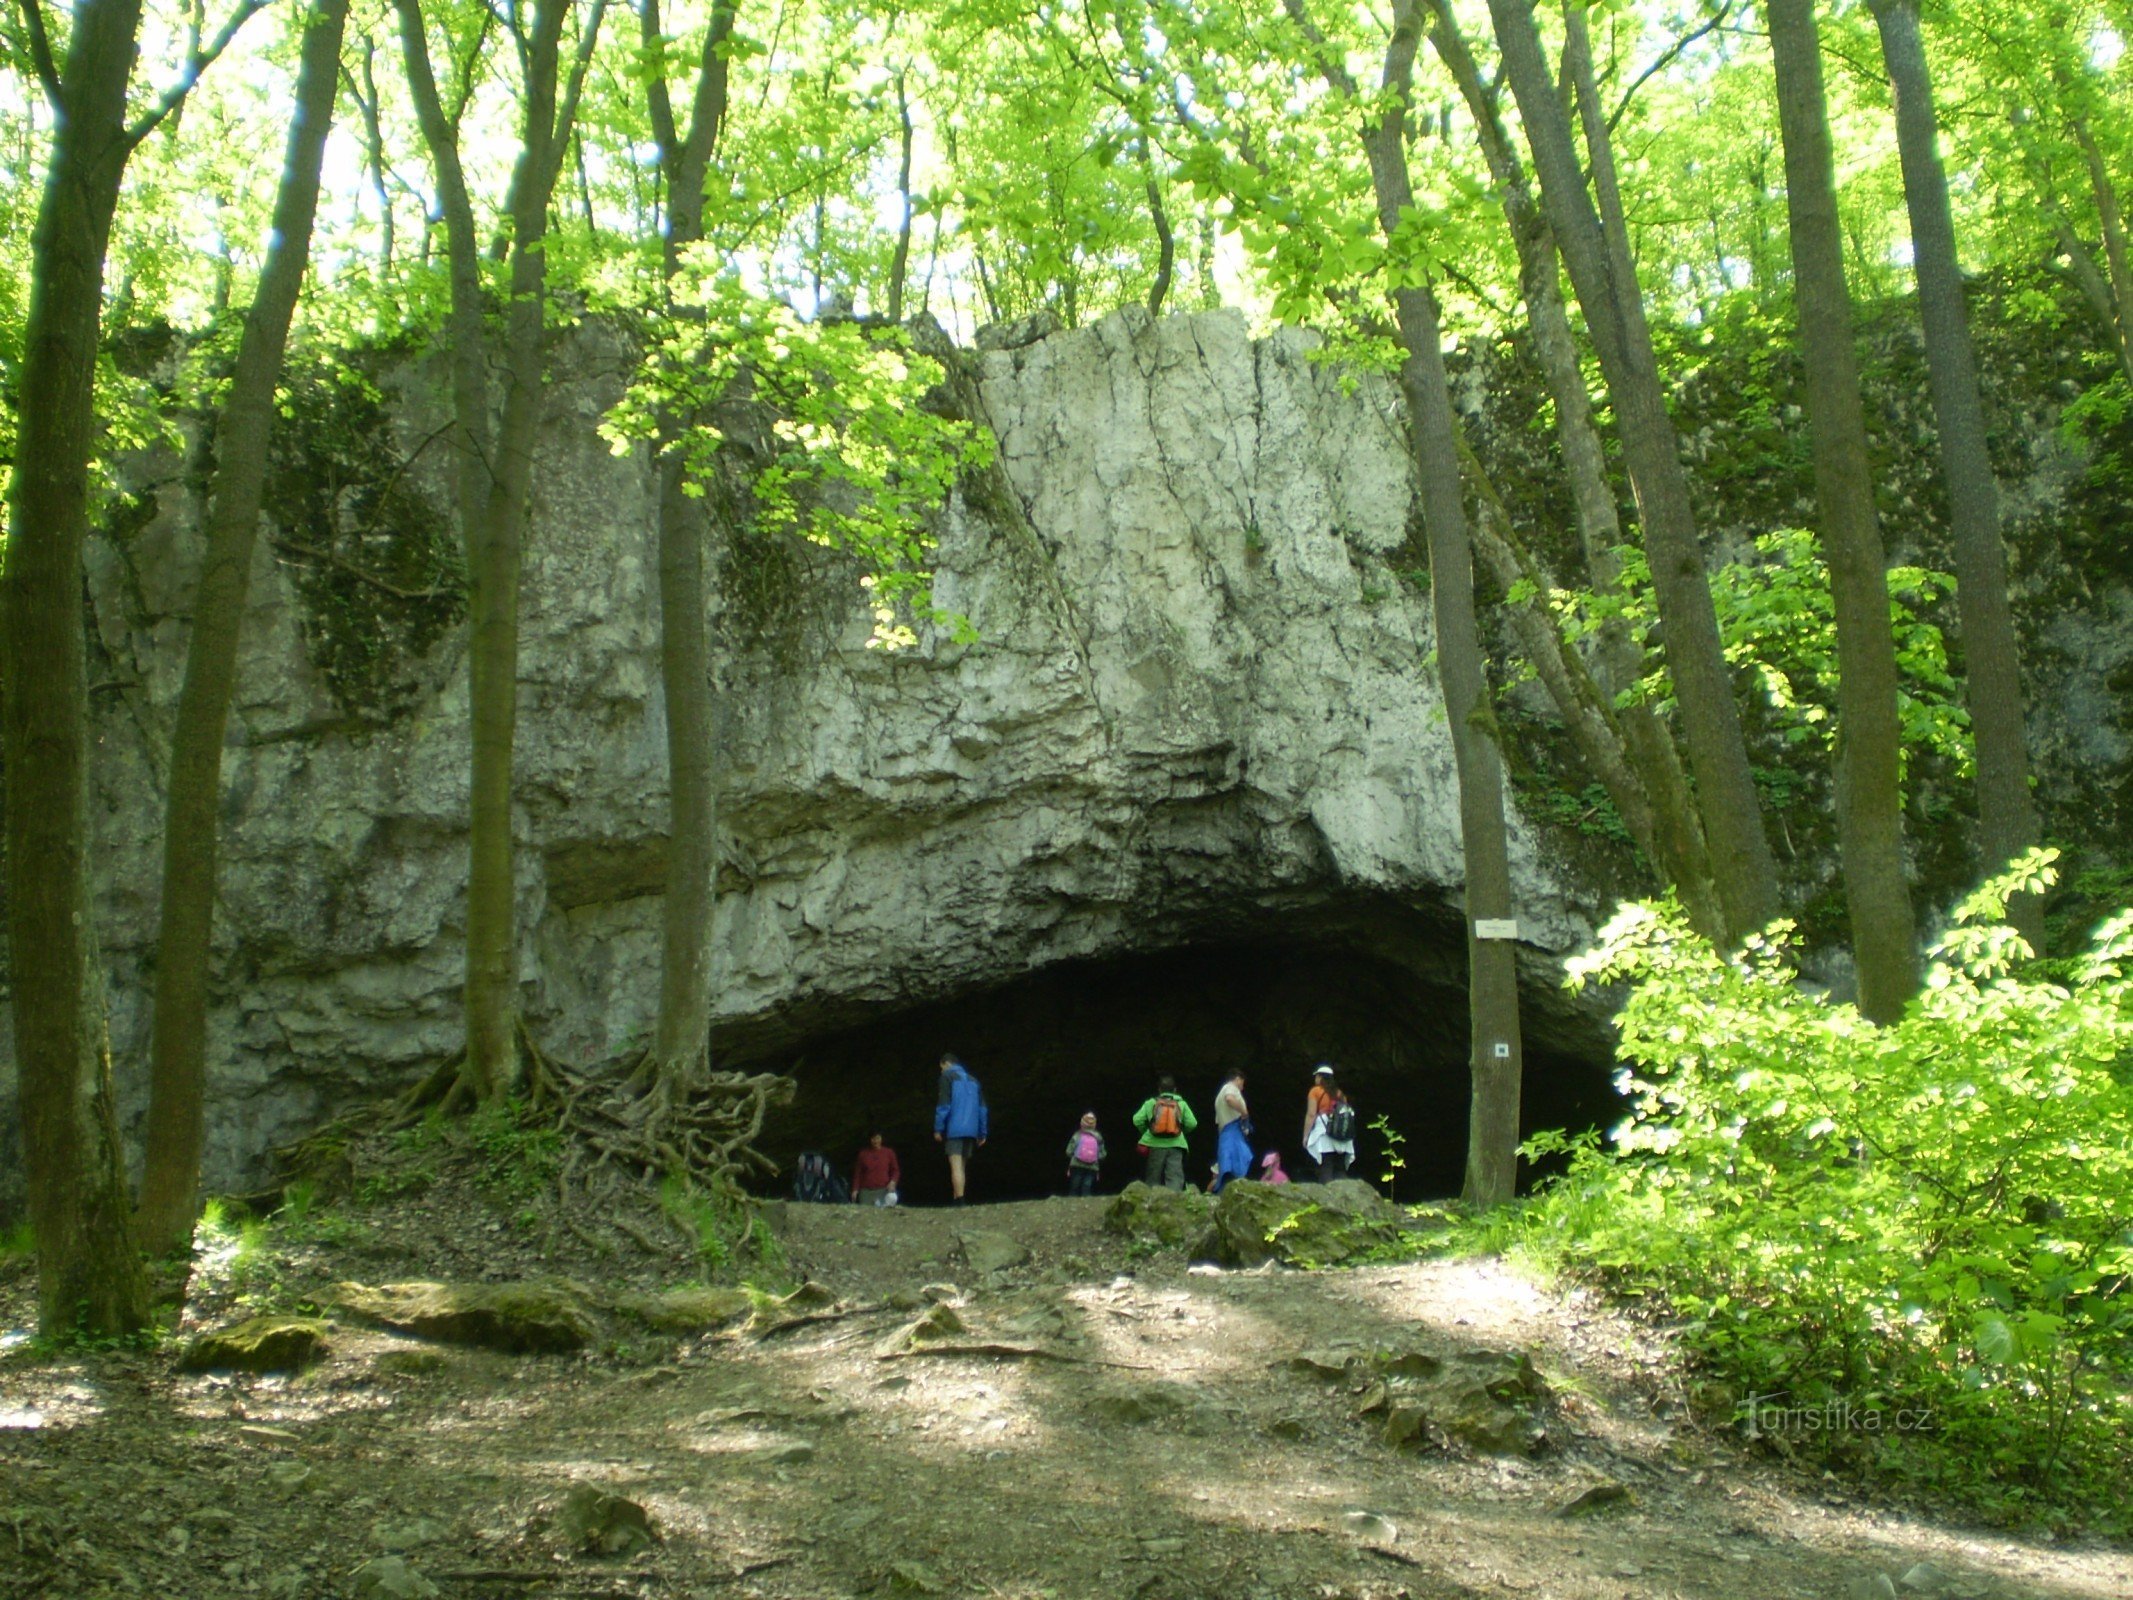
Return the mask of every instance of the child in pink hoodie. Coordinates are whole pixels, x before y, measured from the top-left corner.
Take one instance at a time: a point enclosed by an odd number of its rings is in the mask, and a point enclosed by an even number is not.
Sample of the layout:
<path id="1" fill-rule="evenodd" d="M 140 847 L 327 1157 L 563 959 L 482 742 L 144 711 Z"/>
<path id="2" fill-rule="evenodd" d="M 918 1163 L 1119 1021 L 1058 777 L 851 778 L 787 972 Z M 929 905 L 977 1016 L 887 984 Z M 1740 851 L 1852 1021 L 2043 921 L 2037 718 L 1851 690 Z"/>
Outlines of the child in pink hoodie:
<path id="1" fill-rule="evenodd" d="M 1261 1161 L 1260 1181 L 1269 1184 L 1286 1184 L 1291 1181 L 1280 1165 L 1278 1151 L 1268 1151 Z"/>

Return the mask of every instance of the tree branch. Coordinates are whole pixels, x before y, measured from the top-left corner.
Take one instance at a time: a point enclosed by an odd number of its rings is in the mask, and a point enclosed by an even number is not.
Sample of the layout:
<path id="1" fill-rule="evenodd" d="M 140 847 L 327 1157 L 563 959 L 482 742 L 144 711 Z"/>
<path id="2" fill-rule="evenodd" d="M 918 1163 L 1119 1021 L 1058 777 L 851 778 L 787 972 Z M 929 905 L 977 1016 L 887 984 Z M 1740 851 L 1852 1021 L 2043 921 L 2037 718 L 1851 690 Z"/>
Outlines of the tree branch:
<path id="1" fill-rule="evenodd" d="M 179 107 L 207 68 L 225 51 L 241 27 L 268 4 L 268 0 L 243 0 L 210 44 L 202 50 L 196 34 L 191 42 L 185 64 L 179 78 L 144 116 L 126 132 L 128 147 L 137 147 L 172 113 Z"/>
<path id="2" fill-rule="evenodd" d="M 63 112 L 62 84 L 41 10 L 41 0 L 19 0 L 28 32 L 31 55 L 37 76 L 43 87 L 52 110 L 56 113 Z"/>
<path id="3" fill-rule="evenodd" d="M 1679 58 L 1697 41 L 1722 27 L 1728 19 L 1737 0 L 1720 0 L 1703 24 L 1678 39 L 1664 51 L 1625 89 L 1615 109 L 1605 122 L 1611 134 L 1628 109 L 1635 95 L 1645 83 Z"/>

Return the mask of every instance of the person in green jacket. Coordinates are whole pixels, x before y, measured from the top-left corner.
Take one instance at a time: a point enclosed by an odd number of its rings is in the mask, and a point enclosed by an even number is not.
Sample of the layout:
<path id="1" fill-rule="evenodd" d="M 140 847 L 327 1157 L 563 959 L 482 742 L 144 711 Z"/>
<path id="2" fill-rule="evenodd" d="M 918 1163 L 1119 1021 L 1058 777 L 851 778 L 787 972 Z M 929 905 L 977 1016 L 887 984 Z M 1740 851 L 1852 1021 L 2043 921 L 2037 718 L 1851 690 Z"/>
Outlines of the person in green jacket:
<path id="1" fill-rule="evenodd" d="M 1183 1190 L 1186 1186 L 1184 1155 L 1188 1145 L 1187 1135 L 1196 1127 L 1196 1116 L 1178 1092 L 1174 1079 L 1167 1075 L 1160 1077 L 1156 1093 L 1134 1114 L 1133 1124 L 1146 1151 L 1145 1181 L 1149 1186 Z"/>

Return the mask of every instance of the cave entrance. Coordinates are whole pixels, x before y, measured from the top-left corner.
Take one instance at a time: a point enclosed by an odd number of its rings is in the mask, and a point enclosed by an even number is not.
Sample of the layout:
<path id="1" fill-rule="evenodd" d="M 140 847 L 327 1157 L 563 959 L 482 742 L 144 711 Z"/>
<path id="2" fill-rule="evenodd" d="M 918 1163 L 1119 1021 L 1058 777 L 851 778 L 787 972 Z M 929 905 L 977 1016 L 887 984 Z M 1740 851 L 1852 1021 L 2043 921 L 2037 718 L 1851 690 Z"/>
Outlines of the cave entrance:
<path id="1" fill-rule="evenodd" d="M 1213 1159 L 1212 1097 L 1229 1068 L 1243 1066 L 1256 1127 L 1255 1149 L 1279 1148 L 1292 1174 L 1302 1168 L 1302 1111 L 1315 1063 L 1334 1063 L 1366 1127 L 1358 1142 L 1357 1175 L 1379 1180 L 1384 1142 L 1366 1126 L 1381 1115 L 1406 1138 L 1397 1195 L 1416 1200 L 1457 1195 L 1463 1178 L 1468 1121 L 1467 1026 L 1463 951 L 1438 929 L 1424 948 L 1407 939 L 1404 959 L 1309 933 L 1187 945 L 1172 950 L 1053 965 L 989 990 L 916 1006 L 806 1041 L 781 1060 L 800 1085 L 794 1105 L 767 1124 L 761 1145 L 788 1176 L 801 1149 L 822 1149 L 848 1176 L 853 1152 L 877 1129 L 900 1155 L 907 1202 L 933 1205 L 948 1200 L 946 1165 L 930 1132 L 939 1055 L 954 1050 L 985 1087 L 993 1134 L 972 1165 L 971 1201 L 1033 1198 L 1064 1192 L 1064 1148 L 1083 1111 L 1095 1110 L 1109 1147 L 1100 1187 L 1112 1193 L 1140 1174 L 1130 1117 L 1167 1072 L 1203 1120 L 1188 1156 L 1188 1180 L 1205 1184 Z M 1569 1030 L 1543 1021 L 1527 1037 L 1524 1126 L 1583 1128 L 1613 1120 L 1620 1112 L 1599 1033 L 1580 1019 Z"/>

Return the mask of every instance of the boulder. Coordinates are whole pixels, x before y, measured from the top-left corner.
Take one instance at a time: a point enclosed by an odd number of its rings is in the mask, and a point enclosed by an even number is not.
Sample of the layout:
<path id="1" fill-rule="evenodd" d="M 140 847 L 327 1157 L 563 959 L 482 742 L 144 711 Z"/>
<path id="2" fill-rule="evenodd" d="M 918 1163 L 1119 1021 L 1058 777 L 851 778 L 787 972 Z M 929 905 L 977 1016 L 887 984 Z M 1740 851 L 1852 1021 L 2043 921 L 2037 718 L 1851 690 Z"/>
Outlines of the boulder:
<path id="1" fill-rule="evenodd" d="M 556 1525 L 566 1543 L 580 1553 L 607 1556 L 629 1556 L 657 1541 L 658 1536 L 643 1505 L 591 1485 L 579 1484 L 570 1488 L 556 1515 Z"/>
<path id="2" fill-rule="evenodd" d="M 499 1284 L 412 1282 L 373 1287 L 348 1282 L 335 1287 L 335 1301 L 346 1309 L 391 1328 L 420 1337 L 514 1353 L 570 1353 L 591 1344 L 598 1330 L 586 1291 L 564 1279 L 544 1279 Z"/>
<path id="3" fill-rule="evenodd" d="M 657 1332 L 684 1335 L 711 1332 L 749 1318 L 756 1306 L 749 1292 L 737 1288 L 691 1285 L 650 1293 L 626 1294 L 615 1299 L 615 1310 L 638 1321 Z"/>
<path id="4" fill-rule="evenodd" d="M 1324 1185 L 1268 1185 L 1242 1179 L 1229 1183 L 1213 1203 L 1212 1217 L 1217 1253 L 1227 1264 L 1249 1267 L 1273 1260 L 1304 1267 L 1339 1265 L 1398 1245 L 1403 1236 L 1402 1213 L 1359 1179 Z"/>
<path id="5" fill-rule="evenodd" d="M 323 1319 L 285 1316 L 260 1316 L 197 1336 L 185 1350 L 178 1365 L 186 1371 L 231 1370 L 257 1373 L 298 1371 L 316 1362 L 327 1353 L 329 1325 Z"/>
<path id="6" fill-rule="evenodd" d="M 1134 1181 L 1109 1203 L 1104 1214 L 1104 1228 L 1110 1233 L 1122 1235 L 1139 1245 L 1195 1251 L 1207 1237 L 1210 1208 L 1208 1197 L 1196 1190 L 1173 1191 Z"/>
<path id="7" fill-rule="evenodd" d="M 1526 1352 L 1477 1349 L 1457 1353 L 1443 1360 L 1419 1351 L 1384 1356 L 1377 1362 L 1387 1393 L 1386 1443 L 1396 1446 L 1453 1441 L 1485 1455 L 1529 1455 L 1546 1441 L 1545 1407 L 1551 1391 Z"/>

